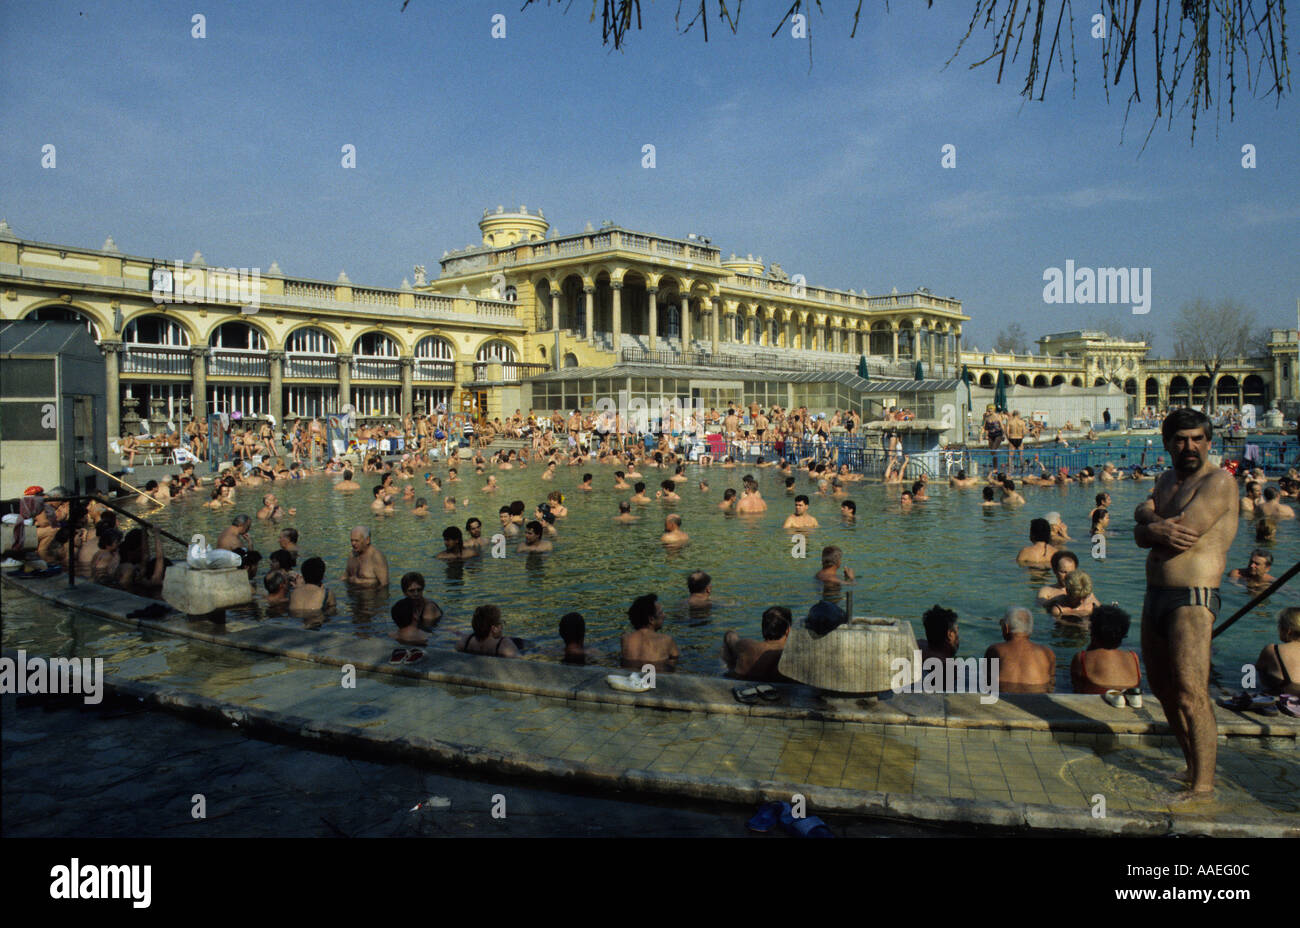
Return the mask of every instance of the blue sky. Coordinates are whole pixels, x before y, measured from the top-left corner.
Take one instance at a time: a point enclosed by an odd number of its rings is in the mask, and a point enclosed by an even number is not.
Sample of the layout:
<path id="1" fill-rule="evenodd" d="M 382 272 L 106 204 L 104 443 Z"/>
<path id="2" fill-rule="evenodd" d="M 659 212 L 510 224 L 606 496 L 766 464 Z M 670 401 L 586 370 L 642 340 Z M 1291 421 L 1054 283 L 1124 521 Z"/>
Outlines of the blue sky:
<path id="1" fill-rule="evenodd" d="M 486 206 L 541 208 L 562 234 L 606 221 L 661 235 L 705 234 L 727 255 L 753 253 L 814 284 L 879 292 L 923 286 L 965 302 L 967 341 L 988 349 L 1000 328 L 1017 321 L 1034 337 L 1114 318 L 1157 332 L 1162 352 L 1181 304 L 1235 298 L 1254 310 L 1262 325 L 1295 327 L 1300 284 L 1300 125 L 1296 103 L 1238 97 L 1237 118 L 1203 113 L 1193 146 L 1186 117 L 1159 126 L 1139 155 L 1153 112 L 1148 93 L 1123 132 L 1125 85 L 1103 99 L 1098 45 L 1077 22 L 1078 85 L 1072 98 L 1068 70 L 1054 77 L 1045 104 L 1018 97 L 1024 58 L 998 86 L 992 68 L 968 69 L 990 47 L 991 35 L 976 34 L 957 61 L 943 69 L 969 19 L 972 2 L 866 4 L 856 39 L 848 38 L 852 2 L 826 2 L 827 15 L 811 14 L 813 67 L 805 40 L 769 35 L 788 2 L 745 3 L 739 33 L 677 34 L 672 0 L 643 1 L 644 27 L 622 52 L 603 47 L 587 3 L 520 8 L 521 2 L 454 2 L 379 0 L 361 3 L 54 3 L 5 1 L 0 9 L 0 213 L 22 237 L 97 248 L 110 233 L 125 253 L 186 260 L 198 248 L 212 264 L 267 267 L 274 258 L 287 274 L 396 287 L 416 263 L 434 269 L 443 252 L 479 241 L 476 224 Z M 1043 271 L 1069 259 L 1084 267 L 1152 267 L 1152 312 L 1134 317 L 1123 307 L 1043 304 Z M 191 38 L 191 15 L 205 14 L 207 38 Z M 342 145 L 357 146 L 357 168 L 340 167 Z M 1258 167 L 1241 168 L 1241 145 L 1256 146 Z M 41 169 L 44 144 L 56 144 L 57 168 Z M 957 168 L 940 167 L 943 145 L 956 145 Z M 490 37 L 494 13 L 506 16 L 506 39 Z M 656 168 L 641 168 L 642 145 L 656 145 Z"/>

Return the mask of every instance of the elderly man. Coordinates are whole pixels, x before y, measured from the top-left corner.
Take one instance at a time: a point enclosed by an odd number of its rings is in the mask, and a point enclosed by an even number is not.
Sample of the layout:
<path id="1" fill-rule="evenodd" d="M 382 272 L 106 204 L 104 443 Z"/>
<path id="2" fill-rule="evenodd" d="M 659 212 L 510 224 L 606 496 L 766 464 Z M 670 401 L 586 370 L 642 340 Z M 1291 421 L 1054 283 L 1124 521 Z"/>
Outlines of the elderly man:
<path id="1" fill-rule="evenodd" d="M 370 530 L 366 527 L 359 526 L 352 529 L 350 536 L 350 542 L 352 553 L 347 562 L 344 579 L 352 586 L 361 587 L 382 588 L 388 584 L 388 566 L 385 556 L 371 544 Z"/>
<path id="2" fill-rule="evenodd" d="M 1027 608 L 1010 606 L 1000 624 L 1004 641 L 990 646 L 985 653 L 985 659 L 997 659 L 1001 691 L 1009 693 L 1044 693 L 1053 691 L 1056 661 L 1055 654 L 1051 649 L 1029 641 L 1033 628 L 1033 616 Z"/>
<path id="3" fill-rule="evenodd" d="M 234 551 L 249 548 L 249 533 L 252 521 L 247 514 L 239 514 L 234 517 L 231 524 L 219 535 L 215 548 Z"/>
<path id="4" fill-rule="evenodd" d="M 1067 526 L 1064 522 L 1060 513 L 1056 511 L 1052 511 L 1047 513 L 1044 517 L 1051 527 L 1051 544 L 1058 547 L 1072 540 L 1068 534 Z"/>

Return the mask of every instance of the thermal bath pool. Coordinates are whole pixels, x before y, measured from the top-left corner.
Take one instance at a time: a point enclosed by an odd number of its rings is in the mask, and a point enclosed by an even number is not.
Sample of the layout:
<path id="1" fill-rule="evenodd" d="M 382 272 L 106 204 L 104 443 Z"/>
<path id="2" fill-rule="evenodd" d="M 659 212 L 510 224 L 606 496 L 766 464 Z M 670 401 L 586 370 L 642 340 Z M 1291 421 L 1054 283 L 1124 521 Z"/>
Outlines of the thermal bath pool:
<path id="1" fill-rule="evenodd" d="M 679 503 L 636 506 L 641 521 L 627 525 L 613 522 L 618 502 L 632 493 L 613 489 L 612 468 L 592 464 L 586 468 L 560 467 L 554 481 L 541 480 L 541 467 L 496 472 L 501 489 L 493 494 L 481 492 L 486 479 L 465 466 L 455 490 L 458 512 L 445 514 L 430 487 L 414 480 L 416 494 L 430 499 L 430 516 L 418 518 L 399 499 L 392 515 L 376 516 L 368 509 L 377 475 L 358 474 L 361 489 L 349 495 L 332 491 L 333 478 L 324 475 L 262 488 L 241 488 L 234 510 L 209 511 L 196 498 L 175 503 L 151 518 L 179 536 L 203 531 L 212 543 L 234 513 L 256 514 L 264 488 L 298 513 L 275 526 L 257 522 L 252 530 L 253 545 L 265 555 L 274 550 L 280 526 L 298 528 L 302 555 L 323 557 L 340 606 L 326 627 L 350 626 L 359 636 L 387 636 L 395 629 L 388 614 L 403 572 L 419 570 L 446 615 L 431 644 L 450 647 L 456 633 L 466 631 L 473 608 L 488 601 L 502 607 L 507 634 L 528 639 L 530 659 L 558 660 L 561 650 L 557 629 L 560 616 L 574 610 L 586 617 L 588 645 L 599 653 L 598 662 L 615 664 L 630 600 L 643 593 L 658 593 L 668 618 L 664 631 L 675 637 L 682 655 L 681 670 L 719 673 L 718 648 L 727 627 L 757 639 L 763 609 L 784 604 L 800 619 L 821 596 L 813 577 L 822 545 L 839 545 L 856 574 L 854 613 L 903 617 L 922 638 L 921 613 L 936 602 L 959 612 L 962 655 L 978 655 L 1000 637 L 996 621 L 1009 604 L 1031 606 L 1044 575 L 1015 566 L 1015 554 L 1027 541 L 1028 521 L 1051 510 L 1061 511 L 1100 601 L 1116 601 L 1135 617 L 1126 646 L 1138 649 L 1145 552 L 1132 543 L 1129 514 L 1150 490 L 1150 482 L 1066 488 L 1022 488 L 1028 504 L 1019 510 L 980 506 L 980 493 L 934 486 L 931 499 L 901 513 L 896 488 L 867 483 L 848 485 L 859 515 L 854 525 L 841 522 L 839 500 L 809 494 L 820 529 L 809 535 L 806 559 L 793 558 L 790 536 L 780 530 L 793 505 L 777 472 L 752 468 L 688 468 Z M 437 561 L 443 527 L 477 516 L 491 535 L 499 507 L 520 498 L 529 512 L 557 488 L 569 509 L 550 554 L 519 555 L 513 539 L 503 560 L 486 555 L 462 564 Z M 1300 604 L 1300 589 L 1292 583 L 1217 640 L 1213 666 L 1225 686 L 1234 686 L 1238 669 L 1276 637 L 1275 616 L 1282 606 Z M 384 593 L 349 591 L 341 581 L 351 526 L 370 526 L 374 543 L 388 558 L 391 584 Z M 1087 643 L 1085 634 L 1055 624 L 1038 610 L 1034 637 L 1058 653 L 1057 691 L 1069 691 L 1068 660 Z M 744 473 L 755 473 L 770 510 L 759 516 L 741 517 L 717 511 L 725 487 L 739 488 Z M 1112 495 L 1112 529 L 1104 562 L 1092 559 L 1085 539 L 1094 492 L 1106 488 Z M 711 574 L 716 604 L 708 618 L 690 617 L 684 607 L 686 575 L 699 568 Z M 1300 557 L 1300 525 L 1283 522 L 1273 549 L 1276 575 Z M 664 515 L 679 512 L 691 540 L 682 550 L 665 550 L 659 541 Z M 231 612 L 230 619 L 301 624 L 260 604 Z M 1245 565 L 1255 541 L 1245 522 L 1228 559 L 1231 567 Z M 1222 619 L 1250 600 L 1244 588 L 1224 581 Z M 649 497 L 668 472 L 646 470 Z M 582 472 L 594 473 L 594 492 L 577 491 Z M 814 487 L 800 474 L 796 491 L 808 494 Z M 708 494 L 697 489 L 701 478 L 710 482 Z"/>

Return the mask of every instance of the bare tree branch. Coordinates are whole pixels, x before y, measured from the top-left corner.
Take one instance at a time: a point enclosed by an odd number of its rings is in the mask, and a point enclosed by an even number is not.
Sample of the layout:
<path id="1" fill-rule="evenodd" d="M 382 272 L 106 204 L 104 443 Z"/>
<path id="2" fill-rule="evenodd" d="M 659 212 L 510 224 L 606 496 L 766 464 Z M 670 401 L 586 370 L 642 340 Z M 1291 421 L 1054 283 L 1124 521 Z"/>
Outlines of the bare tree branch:
<path id="1" fill-rule="evenodd" d="M 1163 117 L 1171 129 L 1175 115 L 1189 115 L 1193 143 L 1200 115 L 1222 105 L 1225 85 L 1229 122 L 1235 119 L 1238 89 L 1260 98 L 1273 97 L 1276 106 L 1291 89 L 1285 0 L 1146 0 L 1102 0 L 1103 14 L 1086 14 L 1085 31 L 1104 28 L 1100 53 L 1103 86 L 1109 103 L 1109 88 L 1126 79 L 1131 85 L 1124 111 L 1124 126 L 1141 100 L 1144 83 L 1139 58 L 1150 47 L 1149 86 L 1156 110 L 1142 146 Z M 1072 0 L 966 0 L 973 4 L 971 19 L 945 66 L 955 60 L 976 30 L 993 33 L 990 53 L 969 65 L 970 70 L 997 61 L 996 83 L 1001 83 L 1024 49 L 1028 59 L 1020 94 L 1028 100 L 1045 101 L 1055 59 L 1064 67 L 1064 37 L 1068 33 L 1071 56 L 1071 96 L 1077 91 L 1077 64 Z M 631 33 L 642 29 L 640 0 L 593 0 L 591 20 L 601 9 L 602 43 L 621 49 Z M 718 19 L 737 34 L 744 0 L 679 0 L 675 20 L 679 33 L 687 33 L 698 22 L 707 43 L 710 5 L 715 5 Z M 794 0 L 771 33 L 774 38 L 797 13 L 808 17 L 810 4 L 824 15 L 821 0 Z M 856 37 L 864 0 L 857 0 L 849 37 Z M 683 7 L 695 13 L 682 27 Z M 808 26 L 810 68 L 812 57 L 812 25 Z M 522 9 L 541 4 L 541 0 L 524 0 Z M 566 5 L 565 0 L 545 0 L 545 5 Z M 1048 39 L 1046 61 L 1042 61 L 1043 43 Z M 1149 26 L 1150 42 L 1140 38 Z M 1055 4 L 1055 23 L 1048 27 Z"/>

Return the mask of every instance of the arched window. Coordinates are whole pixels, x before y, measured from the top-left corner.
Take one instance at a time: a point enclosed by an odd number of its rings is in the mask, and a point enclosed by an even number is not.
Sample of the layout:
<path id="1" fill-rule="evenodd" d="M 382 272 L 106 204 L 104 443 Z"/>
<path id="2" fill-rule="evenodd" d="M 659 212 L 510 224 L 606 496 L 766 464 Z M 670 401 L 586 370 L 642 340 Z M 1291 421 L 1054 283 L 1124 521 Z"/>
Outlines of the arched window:
<path id="1" fill-rule="evenodd" d="M 267 342 L 261 331 L 245 323 L 232 321 L 220 325 L 211 335 L 209 341 L 210 346 L 217 349 L 244 351 L 267 351 Z"/>
<path id="2" fill-rule="evenodd" d="M 426 381 L 432 380 L 447 381 L 454 380 L 454 348 L 449 340 L 440 336 L 426 336 L 417 343 L 415 350 L 414 379 Z"/>
<path id="3" fill-rule="evenodd" d="M 88 316 L 74 309 L 65 306 L 53 305 L 47 305 L 38 308 L 28 313 L 25 318 L 29 320 L 61 322 L 67 321 L 83 323 L 92 337 L 98 342 L 101 336 L 98 325 Z"/>
<path id="4" fill-rule="evenodd" d="M 210 377 L 238 376 L 269 377 L 269 357 L 266 352 L 267 342 L 261 331 L 243 322 L 232 321 L 223 324 L 216 329 L 209 338 L 211 348 L 208 372 Z M 248 404 L 240 404 L 233 401 L 229 408 L 243 410 L 252 407 Z"/>
<path id="5" fill-rule="evenodd" d="M 476 378 L 484 363 L 492 361 L 499 361 L 503 363 L 503 377 L 507 380 L 517 379 L 517 368 L 514 363 L 518 360 L 516 349 L 510 344 L 500 340 L 492 340 L 481 346 L 476 353 Z"/>
<path id="6" fill-rule="evenodd" d="M 148 315 L 131 320 L 124 329 L 123 340 L 127 345 L 146 345 L 176 347 L 188 347 L 190 343 L 188 332 L 178 323 L 161 315 Z"/>
<path id="7" fill-rule="evenodd" d="M 284 364 L 284 377 L 289 378 L 310 378 L 337 379 L 336 344 L 333 338 L 323 330 L 311 327 L 304 327 L 291 332 L 285 342 L 286 358 Z M 303 410 L 316 410 L 318 411 L 292 413 L 300 415 L 321 415 L 324 408 L 313 402 L 302 406 Z"/>

